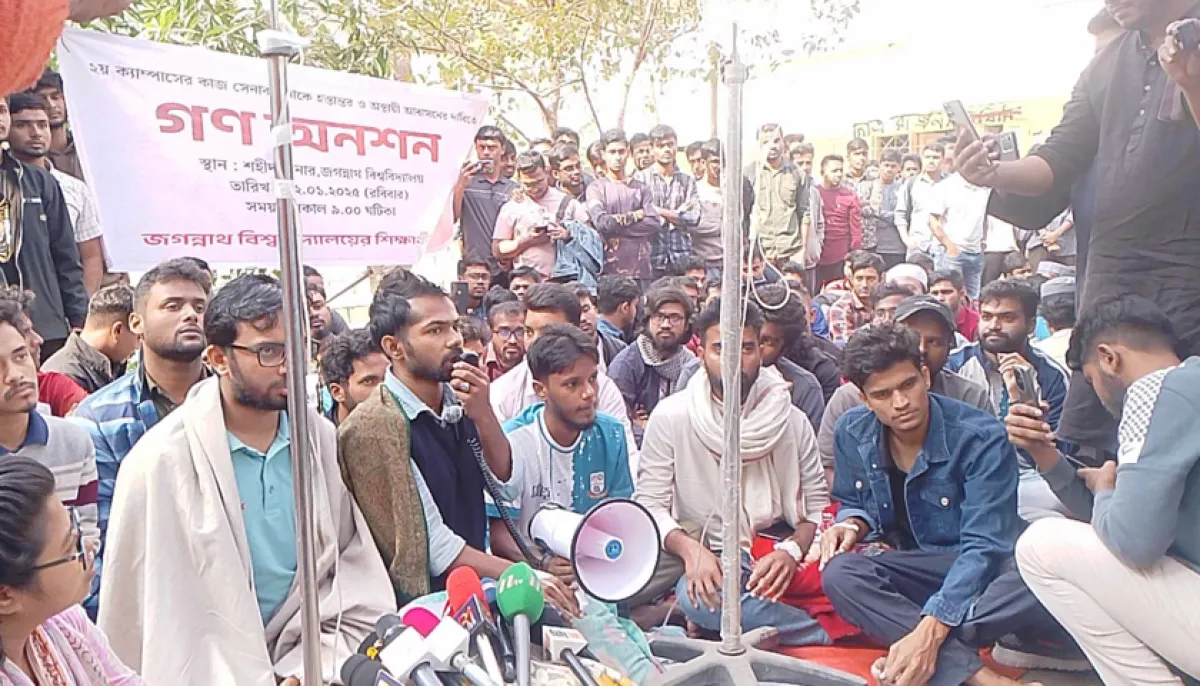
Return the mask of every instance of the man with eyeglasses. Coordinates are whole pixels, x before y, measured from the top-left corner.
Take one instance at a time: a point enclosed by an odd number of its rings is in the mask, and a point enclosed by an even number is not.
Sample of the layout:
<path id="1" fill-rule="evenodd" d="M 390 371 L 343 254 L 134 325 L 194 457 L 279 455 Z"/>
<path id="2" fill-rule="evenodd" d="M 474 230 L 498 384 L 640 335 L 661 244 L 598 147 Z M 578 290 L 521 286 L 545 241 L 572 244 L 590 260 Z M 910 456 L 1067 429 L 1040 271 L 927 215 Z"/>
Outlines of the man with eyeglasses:
<path id="1" fill-rule="evenodd" d="M 99 537 L 97 506 L 98 479 L 94 447 L 85 430 L 64 419 L 43 415 L 37 411 L 38 399 L 37 369 L 34 354 L 22 331 L 22 312 L 19 304 L 12 300 L 0 300 L 0 379 L 4 380 L 0 392 L 0 460 L 15 456 L 29 457 L 48 467 L 55 475 L 57 496 L 66 506 L 77 508 L 85 535 L 92 539 Z"/>
<path id="2" fill-rule="evenodd" d="M 507 302 L 494 306 L 489 313 L 488 324 L 492 334 L 492 341 L 486 352 L 484 367 L 492 382 L 521 363 L 525 355 L 525 307 L 519 302 Z"/>
<path id="3" fill-rule="evenodd" d="M 293 458 L 287 403 L 287 365 L 282 290 L 277 279 L 251 273 L 234 279 L 215 295 L 205 318 L 206 357 L 217 375 L 194 388 L 180 408 L 149 431 L 128 456 L 113 504 L 99 623 L 110 638 L 114 651 L 150 682 L 224 683 L 234 675 L 244 683 L 274 683 L 299 674 L 303 657 L 300 642 L 301 589 L 296 579 L 298 560 Z M 395 611 L 395 600 L 383 563 L 360 511 L 342 481 L 337 460 L 336 430 L 314 408 L 306 408 L 313 489 L 316 578 L 323 663 L 339 669 L 338 657 L 352 654 L 382 614 Z M 160 650 L 159 645 L 184 645 L 199 635 L 204 636 L 206 660 L 188 651 Z"/>
<path id="4" fill-rule="evenodd" d="M 621 392 L 633 424 L 634 436 L 640 447 L 643 432 L 651 413 L 661 400 L 681 390 L 691 376 L 700 366 L 698 358 L 683 345 L 691 338 L 690 320 L 694 312 L 692 298 L 679 288 L 668 286 L 651 290 L 647 295 L 646 309 L 648 316 L 644 332 L 613 360 L 608 373 Z"/>

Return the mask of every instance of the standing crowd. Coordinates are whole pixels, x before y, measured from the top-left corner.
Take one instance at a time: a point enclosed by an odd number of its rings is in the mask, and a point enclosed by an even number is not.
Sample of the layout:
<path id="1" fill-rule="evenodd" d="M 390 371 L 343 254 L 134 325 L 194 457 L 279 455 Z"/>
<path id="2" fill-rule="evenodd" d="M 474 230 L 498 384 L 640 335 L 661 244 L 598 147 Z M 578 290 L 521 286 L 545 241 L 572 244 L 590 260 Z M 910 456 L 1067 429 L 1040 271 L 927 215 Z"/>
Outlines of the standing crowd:
<path id="1" fill-rule="evenodd" d="M 741 603 L 744 628 L 777 627 L 783 646 L 872 642 L 888 650 L 873 670 L 885 684 L 1014 684 L 980 659 L 984 649 L 1005 666 L 1096 671 L 1107 684 L 1177 684 L 1200 673 L 1188 636 L 1200 629 L 1200 436 L 1195 436 L 1200 380 L 1200 168 L 1200 56 L 1184 52 L 1171 31 L 1200 21 L 1192 0 L 1127 0 L 1091 24 L 1100 46 L 1050 139 L 1019 161 L 999 161 L 991 141 L 952 135 L 919 151 L 873 150 L 861 138 L 828 155 L 774 123 L 757 129 L 761 157 L 743 169 L 726 169 L 718 140 L 683 145 L 669 125 L 641 136 L 610 129 L 588 148 L 566 128 L 520 152 L 498 127 L 483 126 L 451 198 L 464 254 L 452 293 L 401 267 L 387 272 L 374 294 L 366 327 L 353 329 L 330 307 L 321 273 L 304 268 L 311 341 L 309 432 L 323 664 L 332 669 L 357 649 L 382 615 L 444 588 L 450 572 L 463 566 L 494 579 L 517 561 L 538 568 L 552 608 L 543 623 L 570 623 L 580 612 L 572 564 L 529 538 L 529 522 L 543 506 L 583 513 L 609 498 L 635 499 L 655 519 L 663 553 L 650 583 L 616 609 L 645 628 L 672 622 L 701 637 L 720 630 L 725 390 L 721 375 L 720 287 L 745 300 L 741 345 Z M 108 270 L 103 233 L 70 134 L 60 78 L 48 70 L 35 87 L 0 102 L 0 380 L 0 684 L 296 683 L 301 667 L 297 540 L 281 285 L 269 275 L 242 275 L 217 288 L 207 263 L 187 256 L 157 264 L 132 286 Z M 744 223 L 723 227 L 723 178 L 741 174 Z M 723 274 L 723 228 L 742 233 L 744 271 Z"/>

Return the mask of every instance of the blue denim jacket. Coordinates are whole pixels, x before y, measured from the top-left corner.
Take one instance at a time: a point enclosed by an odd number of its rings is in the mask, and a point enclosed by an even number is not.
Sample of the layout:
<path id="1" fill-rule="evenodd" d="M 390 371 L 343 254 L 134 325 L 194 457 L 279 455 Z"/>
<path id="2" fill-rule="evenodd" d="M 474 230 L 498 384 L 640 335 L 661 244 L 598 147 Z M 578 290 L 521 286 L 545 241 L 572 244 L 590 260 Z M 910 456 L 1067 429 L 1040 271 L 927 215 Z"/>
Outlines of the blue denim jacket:
<path id="1" fill-rule="evenodd" d="M 912 533 L 919 550 L 959 553 L 940 589 L 924 604 L 923 613 L 951 626 L 958 626 L 968 617 L 977 598 L 994 579 L 1002 562 L 1013 555 L 1015 543 L 1024 526 L 1017 512 L 1018 461 L 1002 424 L 986 412 L 952 399 L 930 393 L 930 421 L 926 441 L 905 483 L 905 499 Z M 835 474 L 832 497 L 841 503 L 838 521 L 857 516 L 871 526 L 867 540 L 875 540 L 896 527 L 887 467 L 890 462 L 881 448 L 887 437 L 882 424 L 866 406 L 847 411 L 838 421 L 835 432 Z"/>

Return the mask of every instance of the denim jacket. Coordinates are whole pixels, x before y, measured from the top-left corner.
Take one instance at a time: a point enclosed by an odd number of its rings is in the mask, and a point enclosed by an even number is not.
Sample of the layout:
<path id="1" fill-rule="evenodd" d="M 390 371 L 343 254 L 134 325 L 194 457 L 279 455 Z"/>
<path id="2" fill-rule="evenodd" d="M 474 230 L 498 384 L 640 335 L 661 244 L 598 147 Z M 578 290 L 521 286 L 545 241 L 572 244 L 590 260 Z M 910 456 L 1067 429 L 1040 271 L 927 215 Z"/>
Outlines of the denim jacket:
<path id="1" fill-rule="evenodd" d="M 995 578 L 1002 562 L 1013 555 L 1015 543 L 1024 526 L 1017 514 L 1018 462 L 1003 425 L 986 412 L 949 398 L 930 393 L 930 420 L 927 438 L 904 485 L 911 532 L 920 551 L 959 553 L 940 590 L 927 600 L 922 612 L 954 628 L 968 617 L 977 598 Z M 839 420 L 835 432 L 835 457 L 834 500 L 841 503 L 837 521 L 858 517 L 870 526 L 866 540 L 876 540 L 896 527 L 887 467 L 890 462 L 880 448 L 887 439 L 883 425 L 867 407 L 852 408 Z"/>

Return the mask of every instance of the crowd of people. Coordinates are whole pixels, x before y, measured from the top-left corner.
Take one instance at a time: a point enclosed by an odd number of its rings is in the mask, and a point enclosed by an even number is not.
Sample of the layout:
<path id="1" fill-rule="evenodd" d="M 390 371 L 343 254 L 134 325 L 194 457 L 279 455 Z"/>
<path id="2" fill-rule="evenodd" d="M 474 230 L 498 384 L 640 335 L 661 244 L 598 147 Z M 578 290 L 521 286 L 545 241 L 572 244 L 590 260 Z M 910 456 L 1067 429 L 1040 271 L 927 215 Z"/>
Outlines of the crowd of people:
<path id="1" fill-rule="evenodd" d="M 760 156 L 743 169 L 726 169 L 719 140 L 683 144 L 665 124 L 639 135 L 611 129 L 587 147 L 565 127 L 521 150 L 497 127 L 483 126 L 451 198 L 463 254 L 451 292 L 399 266 L 376 287 L 365 327 L 353 328 L 330 305 L 320 271 L 304 268 L 311 352 L 309 427 L 322 660 L 331 670 L 356 650 L 382 615 L 444 588 L 449 572 L 464 566 L 492 579 L 522 560 L 539 569 L 555 625 L 580 614 L 573 565 L 528 537 L 537 510 L 555 505 L 581 514 L 609 498 L 633 498 L 654 517 L 663 553 L 651 582 L 618 609 L 646 629 L 670 622 L 703 637 L 720 630 L 725 388 L 721 378 L 721 290 L 744 300 L 740 358 L 742 427 L 741 603 L 744 628 L 776 627 L 786 647 L 870 641 L 888 650 L 873 671 L 887 685 L 1015 684 L 980 660 L 981 648 L 1007 666 L 1096 671 L 1107 684 L 1174 684 L 1200 675 L 1200 660 L 1188 647 L 1200 612 L 1200 438 L 1196 434 L 1200 331 L 1200 133 L 1200 55 L 1183 49 L 1174 29 L 1200 26 L 1200 11 L 1191 0 L 1123 0 L 1094 20 L 1099 49 L 1047 143 L 1018 161 L 999 161 L 991 142 L 959 133 L 917 151 L 881 149 L 855 138 L 841 151 L 822 151 L 775 123 L 757 128 Z M 216 288 L 213 270 L 193 256 L 165 260 L 132 283 L 109 270 L 105 240 L 69 128 L 61 78 L 48 70 L 33 88 L 0 100 L 0 375 L 0 684 L 295 683 L 301 671 L 301 610 L 282 287 L 271 275 L 243 274 Z M 741 175 L 744 223 L 725 228 L 723 178 Z M 723 272 L 725 229 L 742 234 L 742 274 Z"/>

